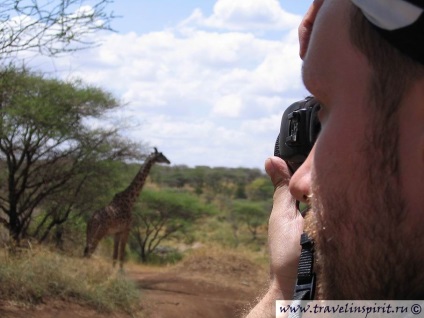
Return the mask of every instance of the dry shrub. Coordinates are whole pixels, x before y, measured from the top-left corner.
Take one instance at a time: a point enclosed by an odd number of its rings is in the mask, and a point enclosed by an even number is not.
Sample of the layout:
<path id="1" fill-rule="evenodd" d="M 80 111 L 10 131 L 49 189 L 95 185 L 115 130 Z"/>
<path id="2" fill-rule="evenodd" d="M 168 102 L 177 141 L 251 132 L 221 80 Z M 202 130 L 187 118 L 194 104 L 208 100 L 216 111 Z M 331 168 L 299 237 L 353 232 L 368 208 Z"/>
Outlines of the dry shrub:
<path id="1" fill-rule="evenodd" d="M 211 278 L 232 284 L 235 281 L 261 285 L 268 280 L 268 267 L 266 263 L 255 254 L 250 252 L 231 249 L 227 249 L 220 247 L 205 247 L 207 246 L 191 251 L 175 268 L 180 272 L 185 272 L 190 275 L 200 275 L 204 277 Z"/>
<path id="2" fill-rule="evenodd" d="M 14 255 L 6 255 L 0 258 L 0 299 L 20 302 L 24 304 L 36 304 L 46 302 L 50 299 L 55 299 L 74 302 L 82 305 L 86 305 L 101 311 L 109 311 L 122 310 L 129 312 L 136 310 L 139 302 L 139 294 L 136 286 L 122 275 L 112 269 L 111 265 L 98 260 L 90 260 L 63 256 L 41 248 Z"/>

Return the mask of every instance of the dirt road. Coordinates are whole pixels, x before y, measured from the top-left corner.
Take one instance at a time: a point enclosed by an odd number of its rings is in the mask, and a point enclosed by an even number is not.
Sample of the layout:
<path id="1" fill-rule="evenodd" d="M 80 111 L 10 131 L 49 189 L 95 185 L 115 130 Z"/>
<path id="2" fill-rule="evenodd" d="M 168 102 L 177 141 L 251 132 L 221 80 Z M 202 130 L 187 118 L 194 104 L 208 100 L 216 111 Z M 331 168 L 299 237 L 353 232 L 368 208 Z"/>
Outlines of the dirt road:
<path id="1" fill-rule="evenodd" d="M 154 318 L 173 318 L 177 317 L 196 318 L 198 317 L 207 318 L 217 317 L 222 318 L 238 317 L 243 309 L 257 297 L 257 289 L 250 286 L 248 282 L 244 281 L 234 284 L 229 284 L 220 280 L 206 279 L 197 275 L 192 276 L 186 273 L 179 274 L 166 272 L 164 273 L 153 273 L 131 272 L 130 276 L 136 281 L 142 292 L 142 307 L 147 317 Z"/>

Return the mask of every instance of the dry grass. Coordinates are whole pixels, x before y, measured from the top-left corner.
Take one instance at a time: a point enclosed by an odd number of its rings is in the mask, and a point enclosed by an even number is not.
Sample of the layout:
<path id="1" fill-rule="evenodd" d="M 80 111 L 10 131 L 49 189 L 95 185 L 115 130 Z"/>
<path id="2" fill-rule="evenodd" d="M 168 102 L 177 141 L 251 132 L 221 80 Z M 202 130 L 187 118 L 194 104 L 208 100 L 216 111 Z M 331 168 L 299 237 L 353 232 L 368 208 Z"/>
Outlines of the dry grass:
<path id="1" fill-rule="evenodd" d="M 0 299 L 18 302 L 25 305 L 42 303 L 54 299 L 69 301 L 94 308 L 100 311 L 109 312 L 119 310 L 131 312 L 136 310 L 139 302 L 139 294 L 136 286 L 122 275 L 112 269 L 110 265 L 98 260 L 89 260 L 64 256 L 54 253 L 42 248 L 21 252 L 18 256 L 5 253 L 0 258 Z"/>
<path id="2" fill-rule="evenodd" d="M 190 275 L 198 275 L 207 278 L 221 281 L 224 284 L 232 284 L 236 281 L 241 282 L 248 285 L 263 286 L 267 284 L 269 275 L 268 264 L 266 258 L 262 256 L 258 256 L 258 253 L 242 250 L 228 249 L 216 246 L 207 246 L 191 251 L 174 269 L 180 272 L 185 272 Z"/>

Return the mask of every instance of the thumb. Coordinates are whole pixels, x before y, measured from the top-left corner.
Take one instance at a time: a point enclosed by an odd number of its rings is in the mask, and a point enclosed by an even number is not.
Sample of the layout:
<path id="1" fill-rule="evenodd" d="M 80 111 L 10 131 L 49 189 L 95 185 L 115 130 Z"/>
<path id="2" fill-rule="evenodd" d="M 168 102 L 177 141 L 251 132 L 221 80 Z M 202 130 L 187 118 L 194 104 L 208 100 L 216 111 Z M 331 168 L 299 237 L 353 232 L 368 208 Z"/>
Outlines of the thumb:
<path id="1" fill-rule="evenodd" d="M 286 163 L 279 157 L 274 156 L 269 158 L 265 162 L 265 169 L 271 180 L 273 184 L 275 189 L 282 187 L 287 187 L 289 183 L 290 179 L 290 173 Z"/>
<path id="2" fill-rule="evenodd" d="M 291 176 L 286 163 L 279 157 L 274 156 L 269 158 L 265 161 L 265 169 L 271 180 L 274 186 L 273 207 L 270 217 L 270 221 L 277 219 L 277 224 L 281 222 L 288 222 L 296 219 L 298 215 L 295 201 L 289 190 L 289 183 Z"/>

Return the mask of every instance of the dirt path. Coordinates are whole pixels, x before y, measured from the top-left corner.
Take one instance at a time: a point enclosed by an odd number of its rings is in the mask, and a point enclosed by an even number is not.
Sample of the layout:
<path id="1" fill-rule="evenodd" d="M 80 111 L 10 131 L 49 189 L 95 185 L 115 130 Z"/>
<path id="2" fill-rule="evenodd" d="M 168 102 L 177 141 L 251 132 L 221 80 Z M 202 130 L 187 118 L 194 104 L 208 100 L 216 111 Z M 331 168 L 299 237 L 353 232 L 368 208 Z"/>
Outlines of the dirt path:
<path id="1" fill-rule="evenodd" d="M 263 285 L 256 278 L 257 273 L 243 269 L 242 273 L 237 271 L 239 264 L 235 264 L 235 270 L 230 269 L 210 271 L 205 273 L 201 270 L 185 266 L 176 267 L 168 269 L 150 268 L 134 265 L 127 268 L 126 275 L 135 281 L 141 292 L 141 311 L 135 315 L 136 317 L 151 318 L 230 318 L 239 317 L 242 310 L 254 300 Z M 57 301 L 50 302 L 40 305 L 35 308 L 25 308 L 17 307 L 12 304 L 0 302 L 0 317 L 17 318 L 84 318 L 114 317 L 119 318 L 129 317 L 125 314 L 103 314 L 79 305 Z"/>
<path id="2" fill-rule="evenodd" d="M 243 309 L 257 297 L 257 289 L 243 281 L 235 284 L 230 284 L 219 279 L 215 280 L 210 278 L 206 279 L 197 275 L 189 275 L 185 273 L 178 274 L 173 272 L 157 273 L 130 272 L 130 276 L 136 281 L 142 292 L 142 305 L 146 315 L 150 318 L 173 318 L 178 317 L 195 318 L 199 317 L 206 318 L 218 317 L 223 318 L 238 317 Z"/>

